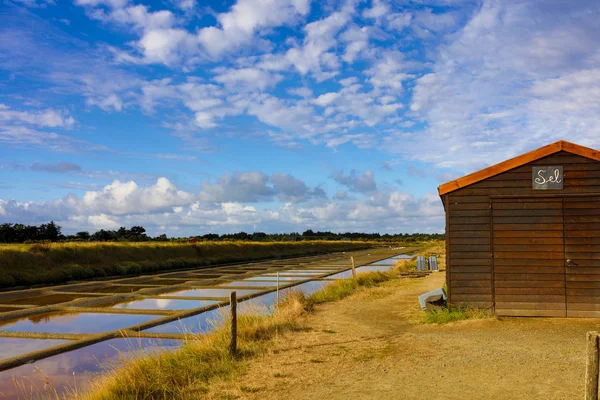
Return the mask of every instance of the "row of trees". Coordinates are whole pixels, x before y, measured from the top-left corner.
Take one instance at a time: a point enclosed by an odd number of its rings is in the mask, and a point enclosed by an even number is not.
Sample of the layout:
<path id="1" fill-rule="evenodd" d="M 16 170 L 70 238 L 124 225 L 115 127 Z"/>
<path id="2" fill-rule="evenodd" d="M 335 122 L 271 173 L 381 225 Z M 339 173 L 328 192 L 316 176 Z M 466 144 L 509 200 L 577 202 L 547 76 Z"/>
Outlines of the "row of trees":
<path id="1" fill-rule="evenodd" d="M 86 231 L 79 232 L 74 235 L 63 235 L 60 227 L 52 221 L 50 223 L 39 225 L 41 226 L 18 224 L 12 224 L 6 223 L 0 225 L 0 243 L 20 243 L 46 241 L 136 241 L 161 240 L 169 240 L 164 234 L 156 238 L 150 238 L 146 233 L 145 228 L 138 226 L 134 226 L 129 229 L 122 227 L 117 230 L 101 230 L 91 234 Z"/>
<path id="2" fill-rule="evenodd" d="M 35 226 L 20 224 L 10 224 L 6 223 L 0 225 L 0 242 L 5 243 L 22 243 L 30 241 L 59 241 L 63 235 L 61 233 L 61 228 L 52 221 L 50 223 L 39 225 L 41 226 Z"/>
<path id="3" fill-rule="evenodd" d="M 259 241 L 291 241 L 314 240 L 366 240 L 389 241 L 418 241 L 444 238 L 444 234 L 425 234 L 419 233 L 407 234 L 388 234 L 351 232 L 343 233 L 336 233 L 328 231 L 319 231 L 307 230 L 301 234 L 297 232 L 287 233 L 269 234 L 262 232 L 256 232 L 252 233 L 240 232 L 232 234 L 215 234 L 211 233 L 203 235 L 183 238 L 169 238 L 164 234 L 154 237 L 147 236 L 144 226 L 134 226 L 129 229 L 122 227 L 117 230 L 100 230 L 92 234 L 86 231 L 78 232 L 74 235 L 64 235 L 61 231 L 61 227 L 52 222 L 36 226 L 17 224 L 10 224 L 6 223 L 0 225 L 0 243 L 19 243 L 43 241 L 79 241 L 83 242 L 92 241 L 128 241 L 132 242 L 151 241 L 211 241 L 234 240 Z"/>

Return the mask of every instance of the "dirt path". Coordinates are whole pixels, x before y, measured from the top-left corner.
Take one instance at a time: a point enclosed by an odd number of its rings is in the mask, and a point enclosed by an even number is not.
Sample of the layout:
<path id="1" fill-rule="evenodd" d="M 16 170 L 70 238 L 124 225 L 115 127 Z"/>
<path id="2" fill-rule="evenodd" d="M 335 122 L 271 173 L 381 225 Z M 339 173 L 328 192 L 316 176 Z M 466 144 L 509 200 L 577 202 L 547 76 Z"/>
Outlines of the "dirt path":
<path id="1" fill-rule="evenodd" d="M 587 319 L 494 319 L 463 321 L 441 326 L 418 324 L 420 313 L 415 299 L 418 294 L 442 286 L 444 278 L 443 272 L 423 279 L 406 279 L 389 282 L 377 288 L 362 291 L 340 302 L 319 307 L 317 312 L 306 319 L 307 331 L 289 335 L 281 339 L 272 353 L 251 362 L 244 376 L 240 377 L 234 390 L 226 383 L 212 385 L 210 397 L 225 399 L 521 399 L 567 399 L 582 398 L 585 363 L 585 332 L 600 329 L 600 321 Z"/>

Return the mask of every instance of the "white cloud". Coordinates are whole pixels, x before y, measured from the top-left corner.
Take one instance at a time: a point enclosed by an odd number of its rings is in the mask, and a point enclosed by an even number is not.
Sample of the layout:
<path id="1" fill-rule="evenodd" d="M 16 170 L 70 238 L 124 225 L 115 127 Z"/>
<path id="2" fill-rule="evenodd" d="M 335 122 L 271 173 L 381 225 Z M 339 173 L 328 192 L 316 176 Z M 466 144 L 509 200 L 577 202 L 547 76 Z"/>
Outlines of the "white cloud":
<path id="1" fill-rule="evenodd" d="M 112 230 L 117 229 L 121 226 L 119 222 L 113 217 L 111 217 L 105 214 L 100 214 L 96 215 L 92 215 L 87 217 L 87 223 L 95 230 L 103 229 L 108 230 Z M 86 220 L 84 219 L 82 222 Z"/>
<path id="2" fill-rule="evenodd" d="M 107 147 L 56 133 L 43 131 L 22 126 L 2 126 L 0 123 L 0 142 L 3 146 L 20 147 L 37 147 L 63 152 L 78 152 L 101 151 L 109 151 Z"/>
<path id="3" fill-rule="evenodd" d="M 236 91 L 251 90 L 255 89 L 264 90 L 274 86 L 284 78 L 281 75 L 273 74 L 263 70 L 255 68 L 243 68 L 239 69 L 227 68 L 218 68 L 213 71 L 216 72 L 215 81 L 230 87 Z"/>
<path id="4" fill-rule="evenodd" d="M 102 98 L 88 98 L 85 103 L 91 106 L 97 106 L 106 111 L 114 111 L 118 112 L 122 111 L 124 106 L 123 101 L 117 94 L 112 93 L 107 96 Z"/>
<path id="5" fill-rule="evenodd" d="M 430 73 L 419 78 L 415 86 L 411 107 L 415 117 L 426 126 L 425 132 L 407 136 L 401 131 L 391 136 L 386 144 L 387 149 L 396 149 L 408 157 L 465 172 L 480 168 L 560 139 L 566 139 L 592 146 L 600 145 L 600 112 L 597 80 L 600 63 L 598 48 L 600 41 L 600 29 L 592 16 L 600 7 L 598 3 L 582 1 L 559 5 L 540 2 L 500 2 L 486 1 L 464 28 L 452 36 L 450 42 L 441 48 Z"/>
<path id="6" fill-rule="evenodd" d="M 405 62 L 404 58 L 404 54 L 396 51 L 386 51 L 375 61 L 372 67 L 365 72 L 370 77 L 369 82 L 374 86 L 380 88 L 388 88 L 393 89 L 395 94 L 404 89 L 403 83 L 415 77 L 407 71 L 410 65 Z"/>
<path id="7" fill-rule="evenodd" d="M 101 10 L 97 10 L 89 15 L 106 22 L 112 22 L 125 25 L 132 25 L 135 29 L 143 31 L 148 31 L 171 28 L 175 22 L 175 17 L 173 13 L 167 10 L 161 10 L 153 12 L 149 11 L 148 7 L 141 5 L 134 5 L 126 7 L 118 7 L 110 11 L 108 14 Z"/>
<path id="8" fill-rule="evenodd" d="M 388 14 L 387 21 L 387 25 L 389 29 L 396 30 L 400 31 L 410 26 L 413 20 L 413 17 L 411 13 L 394 13 Z"/>
<path id="9" fill-rule="evenodd" d="M 90 191 L 85 193 L 81 199 L 79 206 L 87 212 L 119 214 L 131 214 L 153 212 L 165 210 L 169 209 L 175 206 L 188 205 L 194 199 L 193 195 L 177 189 L 167 178 L 159 178 L 154 185 L 146 188 L 140 188 L 134 181 L 126 182 L 115 181 L 111 184 L 106 186 L 100 191 Z"/>
<path id="10" fill-rule="evenodd" d="M 314 100 L 314 103 L 320 106 L 324 107 L 328 105 L 338 98 L 341 94 L 334 92 L 330 92 L 319 96 L 319 97 Z"/>
<path id="11" fill-rule="evenodd" d="M 294 47 L 288 50 L 285 57 L 298 71 L 302 75 L 312 72 L 316 79 L 320 81 L 324 80 L 336 75 L 339 64 L 336 53 L 331 51 L 337 44 L 336 36 L 346 25 L 350 20 L 354 10 L 351 4 L 347 4 L 339 11 L 334 12 L 328 16 L 320 20 L 309 23 L 304 27 L 305 35 L 303 43 L 301 47 Z"/>
<path id="12" fill-rule="evenodd" d="M 375 192 L 378 189 L 374 177 L 373 170 L 367 169 L 359 176 L 355 170 L 351 170 L 347 176 L 342 170 L 334 170 L 331 176 L 334 180 L 340 184 L 345 186 L 352 191 L 366 194 Z"/>
<path id="13" fill-rule="evenodd" d="M 273 201 L 277 198 L 281 201 L 286 201 L 303 202 L 313 198 L 321 198 L 325 197 L 325 193 L 319 188 L 310 189 L 306 183 L 290 174 L 274 173 L 270 176 L 258 171 L 252 171 L 248 172 L 236 172 L 232 174 L 226 174 L 220 177 L 215 183 L 203 182 L 203 188 L 197 197 L 202 201 L 216 203 L 229 202 L 246 203 L 269 202 Z"/>
<path id="14" fill-rule="evenodd" d="M 40 111 L 35 110 L 23 111 L 14 110 L 4 104 L 0 103 L 0 124 L 31 125 L 46 128 L 71 128 L 75 123 L 74 118 L 68 115 L 68 113 L 59 111 L 52 109 L 48 109 Z"/>
<path id="15" fill-rule="evenodd" d="M 351 26 L 344 31 L 340 36 L 341 40 L 347 44 L 342 58 L 346 63 L 351 63 L 358 59 L 361 54 L 369 49 L 369 29 L 366 27 Z"/>
<path id="16" fill-rule="evenodd" d="M 137 45 L 144 57 L 144 62 L 151 63 L 161 63 L 167 65 L 172 65 L 179 62 L 188 48 L 193 47 L 192 39 L 187 31 L 180 29 L 164 28 L 166 29 L 155 29 L 147 31 L 139 41 Z"/>
<path id="17" fill-rule="evenodd" d="M 198 33 L 198 40 L 212 57 L 220 57 L 223 53 L 236 49 L 241 45 L 250 42 L 253 38 L 256 31 L 261 29 L 280 26 L 293 22 L 297 17 L 307 14 L 309 10 L 309 0 L 238 0 L 228 12 L 217 15 L 220 28 L 214 26 L 201 29 Z"/>
<path id="18" fill-rule="evenodd" d="M 129 0 L 75 0 L 75 4 L 82 6 L 91 6 L 95 7 L 98 6 L 106 6 L 114 8 L 121 8 L 125 6 L 129 3 Z"/>
<path id="19" fill-rule="evenodd" d="M 362 15 L 366 18 L 378 19 L 389 13 L 389 5 L 381 0 L 372 0 L 372 7 L 363 11 Z"/>
<path id="20" fill-rule="evenodd" d="M 147 188 L 140 188 L 133 184 L 113 183 L 99 192 L 89 192 L 80 198 L 72 196 L 46 202 L 31 202 L 23 203 L 12 200 L 0 200 L 0 222 L 41 223 L 55 219 L 68 233 L 83 230 L 115 229 L 121 226 L 143 225 L 154 235 L 165 232 L 177 235 L 195 235 L 210 232 L 254 231 L 259 230 L 270 232 L 295 231 L 311 228 L 338 231 L 352 231 L 409 232 L 420 231 L 439 232 L 443 226 L 443 211 L 438 197 L 432 194 L 418 198 L 403 192 L 374 192 L 367 198 L 359 200 L 341 194 L 337 196 L 338 202 L 318 198 L 301 206 L 296 200 L 306 189 L 289 175 L 282 174 L 274 178 L 286 182 L 279 190 L 286 195 L 291 202 L 258 207 L 232 200 L 217 202 L 198 199 L 193 200 L 186 196 L 172 194 L 174 189 L 167 179 Z M 246 176 L 239 181 L 258 181 L 259 188 L 264 178 L 257 174 L 253 177 Z M 172 192 L 165 196 L 165 187 Z M 154 198 L 144 200 L 150 194 Z M 103 207 L 99 202 L 107 202 Z"/>

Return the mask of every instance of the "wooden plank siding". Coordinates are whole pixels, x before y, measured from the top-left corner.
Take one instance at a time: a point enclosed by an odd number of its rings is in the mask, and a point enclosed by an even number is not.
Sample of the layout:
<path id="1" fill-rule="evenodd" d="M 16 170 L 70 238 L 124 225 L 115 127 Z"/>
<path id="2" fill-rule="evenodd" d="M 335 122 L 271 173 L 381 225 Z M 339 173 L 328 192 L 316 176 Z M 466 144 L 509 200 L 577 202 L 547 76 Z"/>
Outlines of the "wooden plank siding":
<path id="1" fill-rule="evenodd" d="M 566 271 L 566 285 L 567 317 L 600 317 L 600 250 L 599 252 L 600 242 L 599 230 L 595 227 L 600 221 L 600 196 L 565 198 L 564 205 L 565 233 L 565 258 L 574 261 L 571 265 L 567 264 Z"/>
<path id="2" fill-rule="evenodd" d="M 560 316 L 600 316 L 600 213 L 600 162 L 564 151 L 560 151 L 442 195 L 446 211 L 447 283 L 450 304 L 470 304 L 494 308 L 499 315 Z M 564 189 L 541 191 L 532 189 L 532 169 L 534 165 L 563 166 Z M 578 263 L 580 267 L 565 267 L 566 254 Z"/>
<path id="3" fill-rule="evenodd" d="M 566 317 L 565 294 L 565 278 L 562 198 L 537 198 L 521 199 L 505 198 L 492 199 L 493 242 L 495 310 L 498 316 L 539 316 Z M 513 231 L 512 244 L 507 244 L 496 241 L 496 234 Z M 545 232 L 558 232 L 561 236 L 549 238 L 543 237 Z M 497 239 L 506 240 L 505 236 Z M 550 238 L 553 243 L 546 243 Z M 527 235 L 520 234 L 527 231 Z"/>

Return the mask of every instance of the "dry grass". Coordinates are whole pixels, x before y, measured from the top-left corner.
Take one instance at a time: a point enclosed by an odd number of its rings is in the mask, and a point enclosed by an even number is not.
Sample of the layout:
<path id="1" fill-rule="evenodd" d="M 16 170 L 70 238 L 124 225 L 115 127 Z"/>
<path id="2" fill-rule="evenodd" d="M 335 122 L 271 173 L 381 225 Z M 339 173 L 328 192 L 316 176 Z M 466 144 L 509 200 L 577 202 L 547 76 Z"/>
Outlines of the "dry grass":
<path id="1" fill-rule="evenodd" d="M 273 340 L 286 332 L 303 330 L 302 315 L 313 310 L 315 305 L 339 300 L 348 296 L 360 289 L 371 287 L 394 278 L 398 272 L 383 273 L 377 272 L 359 274 L 356 278 L 336 281 L 307 298 L 296 292 L 285 298 L 270 317 L 255 313 L 245 314 L 238 317 L 238 339 L 239 353 L 237 357 L 232 357 L 228 352 L 230 326 L 226 324 L 208 334 L 201 335 L 189 340 L 179 349 L 173 352 L 165 352 L 123 360 L 123 365 L 107 375 L 94 382 L 89 392 L 72 394 L 72 400 L 113 400 L 138 399 L 161 400 L 172 399 L 183 400 L 203 398 L 203 393 L 208 392 L 208 386 L 213 379 L 231 379 L 238 376 L 247 362 L 258 355 L 263 354 L 271 348 Z"/>
<path id="2" fill-rule="evenodd" d="M 144 399 L 152 400 L 167 399 L 196 399 L 201 398 L 211 380 L 216 379 L 231 378 L 238 375 L 246 360 L 263 353 L 268 349 L 270 342 L 277 336 L 286 332 L 301 329 L 300 317 L 305 311 L 305 301 L 303 296 L 294 294 L 286 297 L 274 313 L 268 317 L 254 313 L 246 314 L 238 316 L 238 355 L 232 356 L 228 350 L 230 325 L 214 322 L 222 327 L 210 333 L 189 337 L 180 349 L 170 352 L 157 352 L 153 354 L 141 354 L 133 358 L 124 359 L 122 365 L 110 373 L 93 382 L 90 391 L 71 393 L 70 398 L 80 400 L 95 400 Z"/>
<path id="3" fill-rule="evenodd" d="M 494 314 L 488 309 L 482 309 L 475 307 L 459 307 L 455 308 L 452 307 L 448 308 L 443 308 L 440 310 L 433 310 L 426 312 L 423 318 L 423 322 L 427 324 L 444 324 L 456 321 L 471 319 L 493 318 Z"/>
<path id="4" fill-rule="evenodd" d="M 325 287 L 324 289 L 313 294 L 307 299 L 307 303 L 310 309 L 314 305 L 329 302 L 338 301 L 352 294 L 360 287 L 371 287 L 383 282 L 390 280 L 397 276 L 397 272 L 380 272 L 358 273 L 355 279 L 341 279 L 334 282 Z"/>
<path id="5" fill-rule="evenodd" d="M 402 259 L 397 261 L 394 268 L 398 271 L 401 272 L 416 270 L 416 258 L 412 258 L 414 259 L 406 260 L 402 260 Z"/>
<path id="6" fill-rule="evenodd" d="M 174 269 L 262 259 L 364 249 L 372 245 L 366 242 L 321 241 L 301 242 L 252 242 L 233 241 L 229 242 L 181 243 L 146 242 L 139 243 L 115 242 L 19 244 L 0 245 L 0 264 L 2 271 L 0 278 L 0 288 L 41 284 L 56 284 L 70 281 L 112 276 L 132 275 Z"/>
<path id="7" fill-rule="evenodd" d="M 306 300 L 302 294 L 292 294 L 284 299 L 274 313 L 269 316 L 264 316 L 257 313 L 251 313 L 238 316 L 238 353 L 235 357 L 228 352 L 230 324 L 215 322 L 222 327 L 207 334 L 189 337 L 184 345 L 176 351 L 142 355 L 123 360 L 123 364 L 107 375 L 92 383 L 91 389 L 84 393 L 71 393 L 70 398 L 80 400 L 146 399 L 150 400 L 169 399 L 177 399 L 184 400 L 201 398 L 211 380 L 237 377 L 247 360 L 265 352 L 269 347 L 270 342 L 278 336 L 290 331 L 302 329 L 301 315 L 306 312 Z"/>

